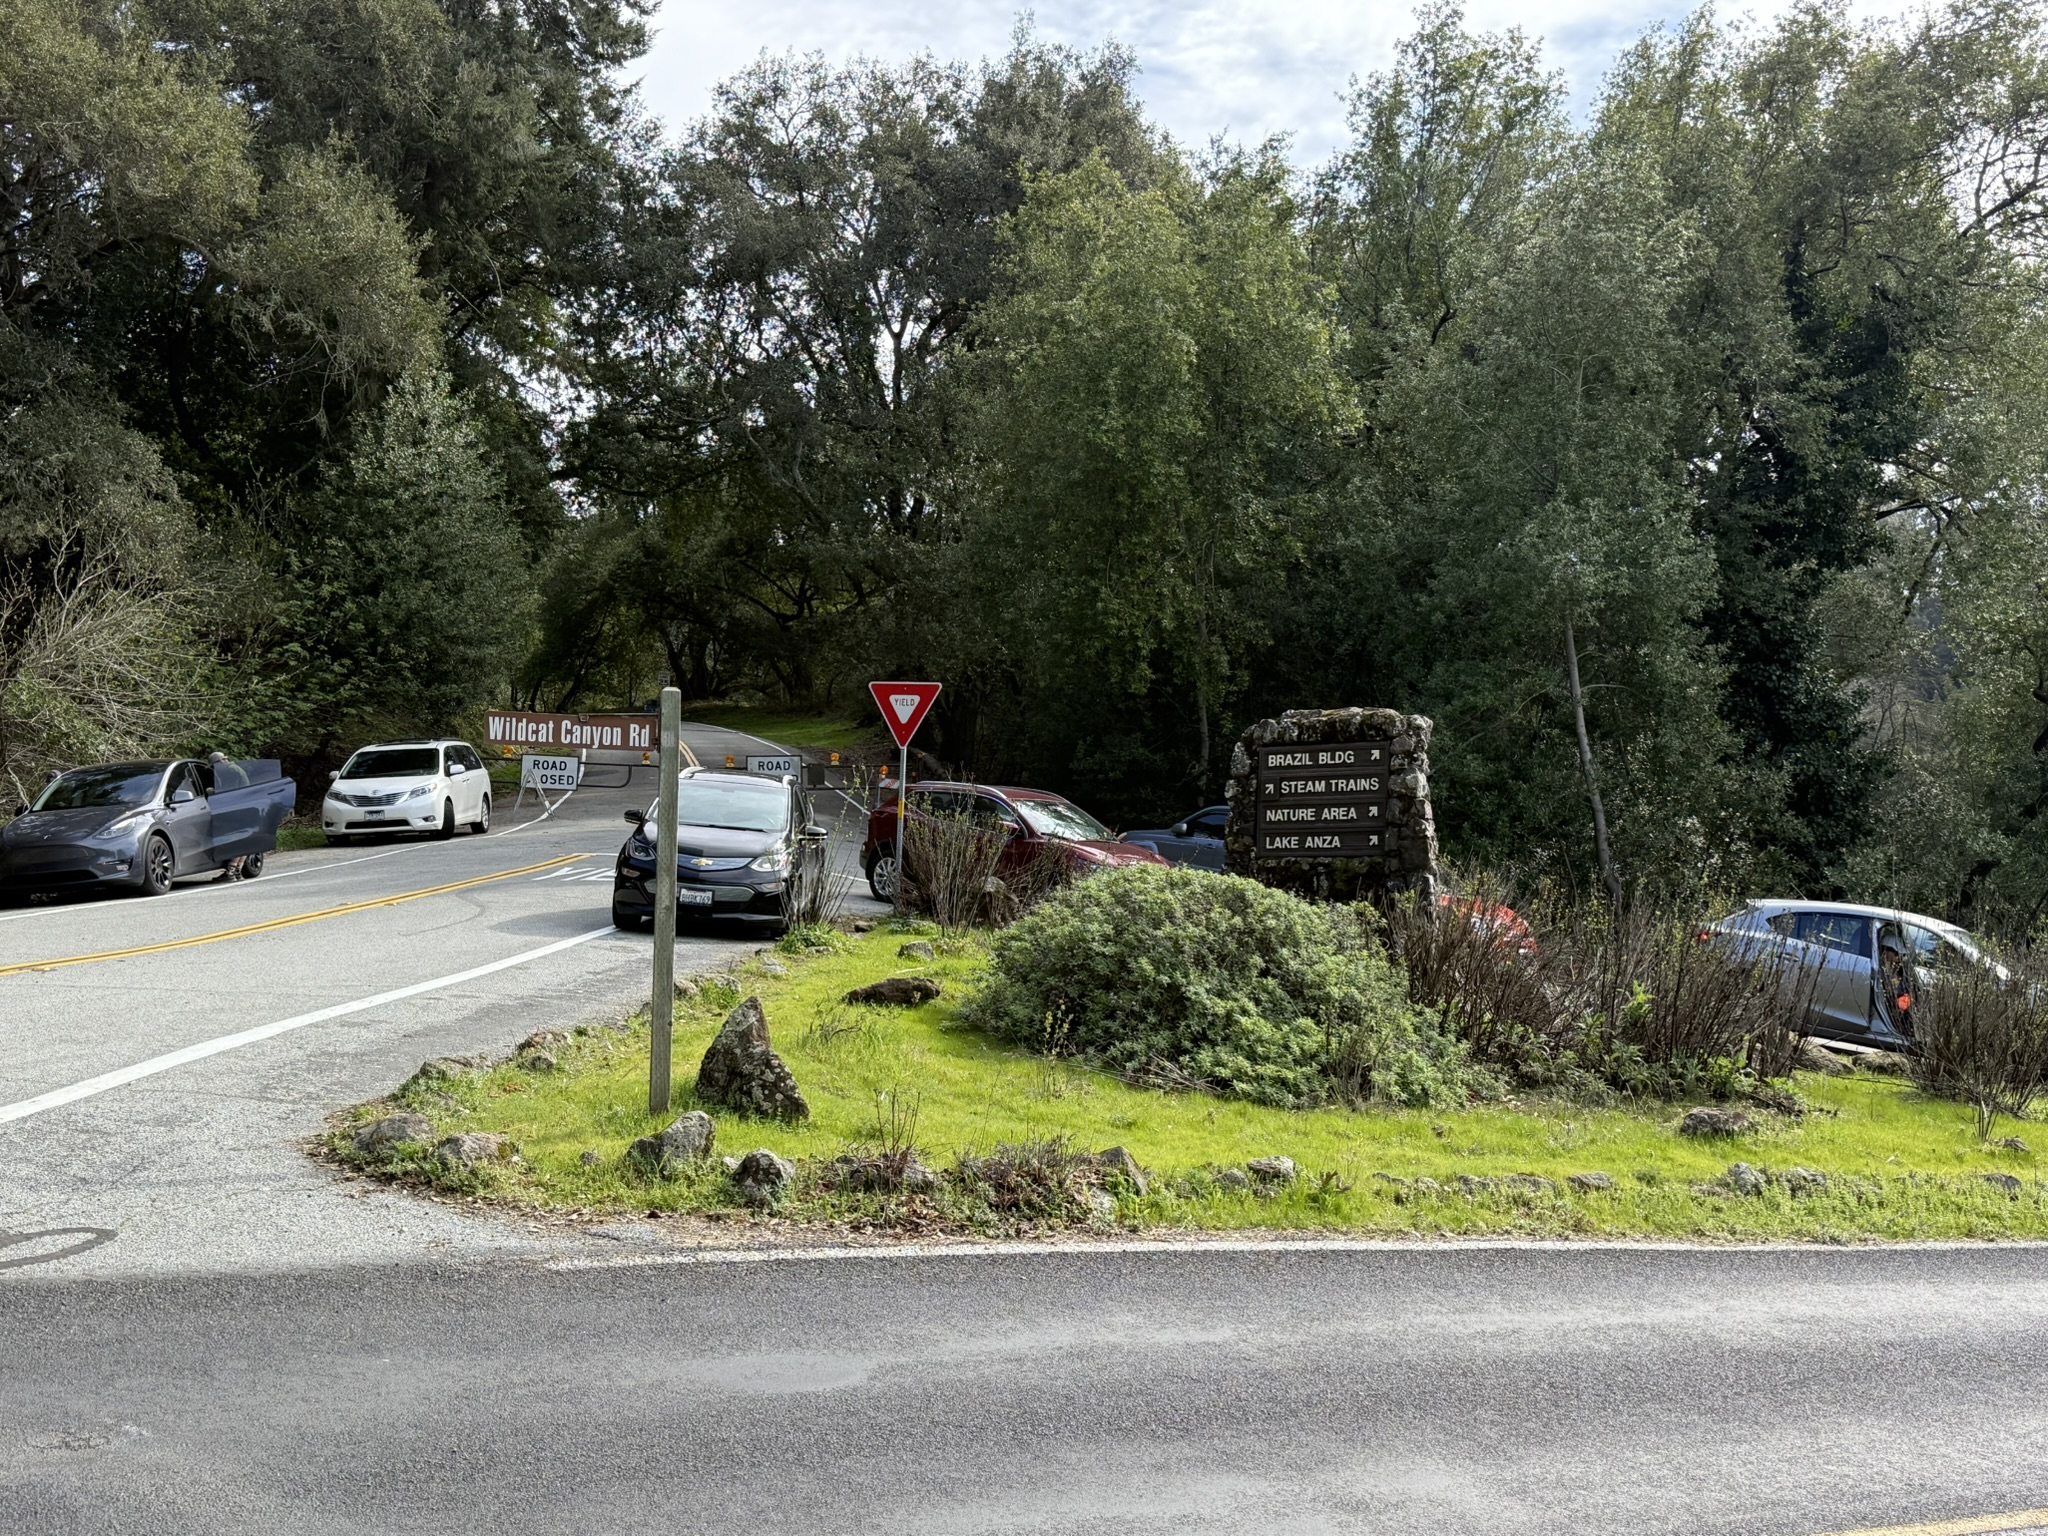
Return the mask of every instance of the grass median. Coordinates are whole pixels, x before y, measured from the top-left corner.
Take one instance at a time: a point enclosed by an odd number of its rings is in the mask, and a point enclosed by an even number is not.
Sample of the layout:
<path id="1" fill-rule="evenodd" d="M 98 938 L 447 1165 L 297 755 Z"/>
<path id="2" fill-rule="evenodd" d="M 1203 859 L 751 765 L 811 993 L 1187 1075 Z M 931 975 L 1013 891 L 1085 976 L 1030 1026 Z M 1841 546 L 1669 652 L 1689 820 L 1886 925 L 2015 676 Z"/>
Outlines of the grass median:
<path id="1" fill-rule="evenodd" d="M 935 960 L 901 959 L 902 931 L 836 937 L 829 952 L 777 953 L 709 978 L 676 1010 L 676 1103 L 671 1116 L 647 1114 L 648 1031 L 644 1017 L 543 1043 L 553 1066 L 538 1071 L 532 1055 L 420 1077 L 391 1099 L 357 1108 L 327 1141 L 333 1156 L 383 1176 L 480 1196 L 512 1206 L 584 1212 L 738 1213 L 742 1210 L 720 1156 L 663 1178 L 640 1171 L 626 1149 L 689 1108 L 696 1065 L 730 1009 L 745 995 L 762 999 L 778 1050 L 809 1100 L 811 1119 L 792 1125 L 713 1111 L 719 1155 L 770 1149 L 799 1168 L 775 1219 L 871 1230 L 1000 1234 L 1065 1228 L 1411 1234 L 1850 1241 L 2048 1237 L 2048 1199 L 2032 1151 L 1980 1144 L 1969 1109 L 1922 1095 L 1900 1078 L 1798 1076 L 1803 1115 L 1758 1113 L 1752 1133 L 1701 1140 L 1677 1134 L 1683 1105 L 1604 1108 L 1523 1098 L 1458 1110 L 1276 1109 L 1197 1092 L 1138 1087 L 1078 1064 L 1000 1045 L 959 1021 L 958 1004 L 983 965 L 977 941 L 934 939 Z M 1126 1148 L 1146 1172 L 1144 1183 L 1097 1179 L 1103 1194 L 1068 1206 L 1007 1202 L 962 1172 L 1006 1147 L 1054 1158 Z M 426 1114 L 439 1136 L 482 1131 L 517 1146 L 517 1160 L 474 1169 L 443 1166 L 423 1141 L 370 1157 L 355 1150 L 353 1129 L 397 1109 Z M 923 1193 L 869 1193 L 846 1187 L 841 1159 L 913 1144 L 943 1178 Z M 845 993 L 889 975 L 936 978 L 943 995 L 912 1009 L 846 1004 Z M 1247 1164 L 1276 1156 L 1294 1160 L 1293 1180 L 1242 1188 Z"/>

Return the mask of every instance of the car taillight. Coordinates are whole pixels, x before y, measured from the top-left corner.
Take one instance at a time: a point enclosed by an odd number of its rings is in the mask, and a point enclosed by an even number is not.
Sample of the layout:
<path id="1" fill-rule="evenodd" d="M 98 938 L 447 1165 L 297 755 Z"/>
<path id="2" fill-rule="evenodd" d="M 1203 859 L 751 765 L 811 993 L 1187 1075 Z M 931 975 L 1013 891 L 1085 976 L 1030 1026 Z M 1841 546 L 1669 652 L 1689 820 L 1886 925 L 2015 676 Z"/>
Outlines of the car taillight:
<path id="1" fill-rule="evenodd" d="M 1701 928 L 1696 935 L 1696 942 L 1703 944 L 1710 942 L 1712 935 L 1712 930 L 1705 928 Z"/>

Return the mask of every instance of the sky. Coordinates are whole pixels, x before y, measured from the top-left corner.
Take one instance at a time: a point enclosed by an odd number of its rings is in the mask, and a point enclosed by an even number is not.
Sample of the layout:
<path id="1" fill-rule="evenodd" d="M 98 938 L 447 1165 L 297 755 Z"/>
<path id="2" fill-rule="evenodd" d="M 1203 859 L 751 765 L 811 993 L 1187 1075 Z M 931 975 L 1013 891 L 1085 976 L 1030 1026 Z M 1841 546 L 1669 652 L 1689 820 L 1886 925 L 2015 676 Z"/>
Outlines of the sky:
<path id="1" fill-rule="evenodd" d="M 1200 147 L 1216 136 L 1250 144 L 1280 131 L 1293 135 L 1292 159 L 1304 166 L 1321 162 L 1344 138 L 1343 94 L 1350 79 L 1387 66 L 1398 38 L 1412 29 L 1414 6 L 1350 0 L 1043 0 L 1031 10 L 1040 37 L 1090 50 L 1112 38 L 1135 51 L 1141 72 L 1136 84 L 1152 118 L 1185 146 Z M 892 62 L 926 51 L 940 58 L 978 60 L 1005 52 L 1022 6 L 1002 0 L 664 0 L 654 20 L 655 42 L 640 71 L 643 99 L 674 130 L 706 112 L 714 85 L 766 52 L 821 52 L 836 63 L 864 54 Z M 1467 25 L 1478 31 L 1519 27 L 1544 41 L 1546 58 L 1563 72 L 1582 111 L 1616 53 L 1647 29 L 1680 20 L 1694 6 L 1688 0 L 1555 0 L 1543 5 L 1467 0 Z M 1720 14 L 1768 19 L 1788 8 L 1784 0 L 1757 0 L 1753 5 L 1723 4 Z M 1898 15 L 1917 7 L 1903 0 L 1850 0 L 1858 17 Z"/>

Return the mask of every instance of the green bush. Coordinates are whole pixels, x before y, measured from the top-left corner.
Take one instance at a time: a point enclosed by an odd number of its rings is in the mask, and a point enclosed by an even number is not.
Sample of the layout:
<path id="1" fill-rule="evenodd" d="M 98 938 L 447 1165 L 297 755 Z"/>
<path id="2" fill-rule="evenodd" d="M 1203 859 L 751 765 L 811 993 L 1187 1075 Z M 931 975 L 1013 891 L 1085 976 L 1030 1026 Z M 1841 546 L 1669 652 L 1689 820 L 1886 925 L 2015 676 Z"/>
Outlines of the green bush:
<path id="1" fill-rule="evenodd" d="M 1478 1083 L 1459 1046 L 1407 1003 L 1404 977 L 1385 959 L 1362 913 L 1318 906 L 1244 879 L 1189 870 L 1138 867 L 1105 872 L 1065 888 L 994 939 L 987 980 L 964 1007 L 968 1021 L 993 1034 L 1053 1053 L 1085 1057 L 1125 1076 L 1198 1085 L 1282 1108 L 1372 1099 L 1415 1105 L 1462 1101 Z"/>

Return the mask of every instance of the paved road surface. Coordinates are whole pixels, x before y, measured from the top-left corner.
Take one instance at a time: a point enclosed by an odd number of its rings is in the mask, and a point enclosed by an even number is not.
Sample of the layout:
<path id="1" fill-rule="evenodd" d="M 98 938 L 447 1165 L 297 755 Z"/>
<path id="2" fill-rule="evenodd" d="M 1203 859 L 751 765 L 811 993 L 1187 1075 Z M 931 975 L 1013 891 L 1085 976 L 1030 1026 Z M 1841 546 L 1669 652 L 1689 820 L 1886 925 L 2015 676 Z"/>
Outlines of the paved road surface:
<path id="1" fill-rule="evenodd" d="M 2040 1252 L 1663 1252 L 1590 1249 L 976 1255 L 550 1270 L 527 1263 L 346 1268 L 290 1275 L 26 1283 L 10 1295 L 0 1419 L 0 1528 L 26 1532 L 1003 1532 L 1805 1533 L 2048 1505 L 2047 1295 Z"/>
<path id="2" fill-rule="evenodd" d="M 652 775 L 641 771 L 630 789 L 580 791 L 557 816 L 515 824 L 504 794 L 493 834 L 278 854 L 262 878 L 238 884 L 183 884 L 161 900 L 102 898 L 0 913 L 0 1234 L 86 1227 L 113 1237 L 62 1263 L 68 1273 L 108 1273 L 479 1251 L 528 1251 L 533 1239 L 504 1223 L 462 1217 L 391 1194 L 348 1195 L 296 1150 L 333 1109 L 389 1090 L 424 1058 L 506 1047 L 531 1030 L 623 1015 L 645 998 L 650 939 L 615 932 L 608 921 L 611 866 L 626 831 L 620 812 L 652 799 Z M 430 990 L 335 1017 L 19 1119 L 8 1119 L 49 1094 L 241 1032 L 423 986 Z M 679 944 L 678 971 L 715 967 L 764 940 L 692 931 Z M 687 740 L 708 761 L 752 739 L 696 727 Z M 153 947 L 161 951 L 9 974 L 8 967 Z M 184 942 L 222 932 L 239 936 L 183 947 Z"/>
<path id="3" fill-rule="evenodd" d="M 481 838 L 285 856 L 252 884 L 0 915 L 0 1533 L 439 1531 L 1821 1532 L 2048 1506 L 2048 1249 L 1746 1252 L 1496 1248 L 1081 1251 L 679 1263 L 656 1223 L 565 1235 L 337 1183 L 295 1150 L 333 1108 L 387 1089 L 425 1056 L 502 1047 L 528 1030 L 623 1013 L 643 991 L 648 940 L 608 930 L 608 866 L 642 786 L 581 794 L 558 818 Z M 322 1015 L 281 1033 L 22 1115 L 54 1094 L 235 1033 Z M 688 938 L 684 964 L 717 964 L 750 940 Z M 152 951 L 41 970 L 7 967 L 131 949 Z"/>

